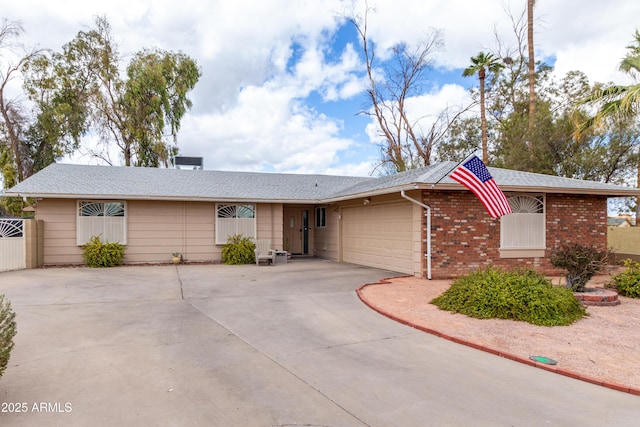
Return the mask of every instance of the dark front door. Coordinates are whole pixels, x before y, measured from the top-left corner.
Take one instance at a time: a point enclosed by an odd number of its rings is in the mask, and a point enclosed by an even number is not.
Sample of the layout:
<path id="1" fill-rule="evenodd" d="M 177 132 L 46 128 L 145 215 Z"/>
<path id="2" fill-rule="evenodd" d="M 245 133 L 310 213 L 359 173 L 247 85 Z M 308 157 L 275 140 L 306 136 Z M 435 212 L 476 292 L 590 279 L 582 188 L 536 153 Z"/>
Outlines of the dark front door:
<path id="1" fill-rule="evenodd" d="M 309 224 L 310 220 L 309 215 L 309 210 L 298 207 L 290 207 L 284 209 L 284 230 L 285 250 L 293 254 L 309 254 Z"/>
<path id="2" fill-rule="evenodd" d="M 302 228 L 303 226 L 302 233 L 302 254 L 308 254 L 309 252 L 309 210 L 302 210 Z"/>

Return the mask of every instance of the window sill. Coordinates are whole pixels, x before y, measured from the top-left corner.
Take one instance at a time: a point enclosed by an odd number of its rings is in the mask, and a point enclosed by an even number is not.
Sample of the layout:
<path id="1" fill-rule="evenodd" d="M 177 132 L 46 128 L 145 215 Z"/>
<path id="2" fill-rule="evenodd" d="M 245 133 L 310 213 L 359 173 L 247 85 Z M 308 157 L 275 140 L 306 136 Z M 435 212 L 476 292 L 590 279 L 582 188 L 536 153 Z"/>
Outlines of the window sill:
<path id="1" fill-rule="evenodd" d="M 541 249 L 500 249 L 500 258 L 545 258 L 545 249 L 543 248 Z"/>

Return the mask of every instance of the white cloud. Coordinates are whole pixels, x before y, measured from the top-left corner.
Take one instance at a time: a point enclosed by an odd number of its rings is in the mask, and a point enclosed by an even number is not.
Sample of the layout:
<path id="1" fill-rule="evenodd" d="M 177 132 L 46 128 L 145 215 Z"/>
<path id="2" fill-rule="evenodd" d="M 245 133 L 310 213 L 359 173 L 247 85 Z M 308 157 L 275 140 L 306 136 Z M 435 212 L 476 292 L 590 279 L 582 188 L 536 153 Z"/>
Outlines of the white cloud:
<path id="1" fill-rule="evenodd" d="M 320 172 L 339 171 L 359 175 L 376 162 L 377 153 L 370 141 L 377 141 L 375 123 L 345 137 L 346 124 L 357 111 L 330 114 L 330 107 L 345 100 L 364 99 L 363 65 L 357 54 L 359 46 L 348 45 L 344 51 L 330 52 L 337 27 L 336 15 L 349 11 L 351 0 L 320 0 L 309 2 L 282 0 L 217 0 L 147 1 L 115 0 L 99 3 L 74 0 L 23 0 L 3 4 L 3 16 L 10 20 L 22 19 L 26 31 L 24 42 L 58 50 L 79 31 L 91 26 L 95 15 L 106 15 L 112 25 L 112 35 L 121 45 L 121 53 L 133 53 L 146 46 L 183 51 L 197 60 L 204 73 L 191 96 L 194 106 L 183 121 L 179 140 L 185 155 L 203 155 L 207 168 Z M 495 45 L 493 30 L 494 24 L 506 44 L 513 38 L 505 7 L 518 16 L 526 4 L 521 0 L 488 0 L 481 2 L 462 0 L 369 0 L 376 10 L 369 17 L 370 36 L 382 50 L 402 41 L 412 44 L 421 39 L 433 28 L 442 30 L 445 46 L 436 56 L 438 69 L 460 69 L 469 65 L 469 58 Z M 536 51 L 539 57 L 556 58 L 556 70 L 560 74 L 576 69 L 583 71 L 593 80 L 624 82 L 624 77 L 615 70 L 638 23 L 640 4 L 637 0 L 618 0 L 607 8 L 595 0 L 537 1 Z M 444 85 L 409 101 L 410 114 L 427 127 L 430 119 L 448 105 L 461 105 L 468 97 L 461 86 Z M 326 102 L 327 108 L 317 108 L 307 100 L 310 95 Z M 303 45 L 303 51 L 293 50 L 294 45 Z M 298 61 L 291 67 L 292 58 Z"/>
<path id="2" fill-rule="evenodd" d="M 467 90 L 459 85 L 455 84 L 446 84 L 430 93 L 408 99 L 407 105 L 407 109 L 410 116 L 416 119 L 422 117 L 428 118 L 438 116 L 443 109 L 447 107 L 451 107 L 452 111 L 462 109 L 471 103 L 471 99 Z"/>
<path id="3" fill-rule="evenodd" d="M 195 117 L 189 117 L 185 122 L 181 140 L 189 140 L 190 155 L 204 155 L 207 168 L 217 169 L 258 170 L 272 168 L 277 171 L 297 172 L 302 170 L 307 171 L 320 172 L 336 163 L 336 154 L 340 151 L 348 149 L 353 142 L 339 137 L 341 123 L 337 120 L 318 113 L 300 102 L 296 97 L 296 91 L 284 86 L 268 85 L 263 87 L 248 87 L 242 91 L 235 106 L 225 113 L 212 113 Z"/>
<path id="4" fill-rule="evenodd" d="M 594 42 L 588 45 L 576 46 L 569 46 L 556 52 L 557 58 L 554 71 L 557 76 L 564 76 L 567 72 L 575 70 L 590 70 L 589 76 L 592 82 L 603 82 L 601 83 L 613 82 L 624 84 L 631 81 L 630 76 L 626 75 L 618 70 L 618 66 L 625 53 L 624 46 L 613 47 L 610 42 Z"/>

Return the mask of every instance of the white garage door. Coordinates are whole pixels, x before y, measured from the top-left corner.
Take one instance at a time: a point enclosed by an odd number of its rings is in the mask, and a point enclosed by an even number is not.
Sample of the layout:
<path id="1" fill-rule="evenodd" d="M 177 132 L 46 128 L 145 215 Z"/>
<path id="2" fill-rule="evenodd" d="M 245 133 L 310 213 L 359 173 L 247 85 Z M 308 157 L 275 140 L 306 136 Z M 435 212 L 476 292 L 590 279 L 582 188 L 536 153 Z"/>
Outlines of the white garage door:
<path id="1" fill-rule="evenodd" d="M 342 239 L 343 261 L 358 264 L 381 268 L 413 275 L 412 230 L 413 207 L 409 202 L 400 204 L 383 204 L 344 208 L 342 214 Z"/>

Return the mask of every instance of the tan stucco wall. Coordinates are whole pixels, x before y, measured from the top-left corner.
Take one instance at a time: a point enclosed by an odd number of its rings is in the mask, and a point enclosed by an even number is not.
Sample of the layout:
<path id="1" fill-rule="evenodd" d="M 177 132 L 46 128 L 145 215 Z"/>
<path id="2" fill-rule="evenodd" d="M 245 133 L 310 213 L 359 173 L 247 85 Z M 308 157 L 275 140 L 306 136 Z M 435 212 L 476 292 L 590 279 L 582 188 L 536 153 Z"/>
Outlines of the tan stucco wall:
<path id="1" fill-rule="evenodd" d="M 271 242 L 271 247 L 278 250 L 283 250 L 283 204 L 258 204 L 256 207 L 257 229 L 257 239 L 269 239 Z"/>
<path id="2" fill-rule="evenodd" d="M 45 265 L 60 264 L 83 264 L 81 248 L 76 245 L 76 201 L 67 199 L 43 199 L 38 202 L 36 208 L 36 219 L 44 221 L 44 229 L 43 261 Z"/>
<path id="3" fill-rule="evenodd" d="M 640 227 L 608 227 L 608 245 L 616 254 L 623 254 L 640 255 Z"/>
<path id="4" fill-rule="evenodd" d="M 221 245 L 215 245 L 215 203 L 207 202 L 127 201 L 127 241 L 124 263 L 144 263 L 169 262 L 172 252 L 181 252 L 185 261 L 198 262 L 218 262 L 221 258 Z M 43 261 L 45 265 L 66 264 L 83 264 L 82 251 L 76 243 L 76 227 L 77 201 L 70 199 L 43 199 L 36 206 L 36 219 L 44 221 L 44 230 Z M 282 247 L 282 204 L 258 204 L 257 209 L 257 237 L 271 239 L 277 249 Z"/>
<path id="5" fill-rule="evenodd" d="M 315 225 L 315 208 L 314 213 L 313 231 L 314 239 L 313 254 L 318 257 L 329 259 L 336 261 L 339 261 L 339 225 L 340 217 L 338 205 L 322 205 L 319 207 L 325 207 L 326 211 L 326 227 L 316 228 Z"/>
<path id="6" fill-rule="evenodd" d="M 125 254 L 125 262 L 132 263 L 157 262 L 167 262 L 173 252 L 180 252 L 185 261 L 202 262 L 220 260 L 220 247 L 214 244 L 215 203 L 202 202 L 129 201 L 127 205 L 128 209 L 128 242 Z"/>

